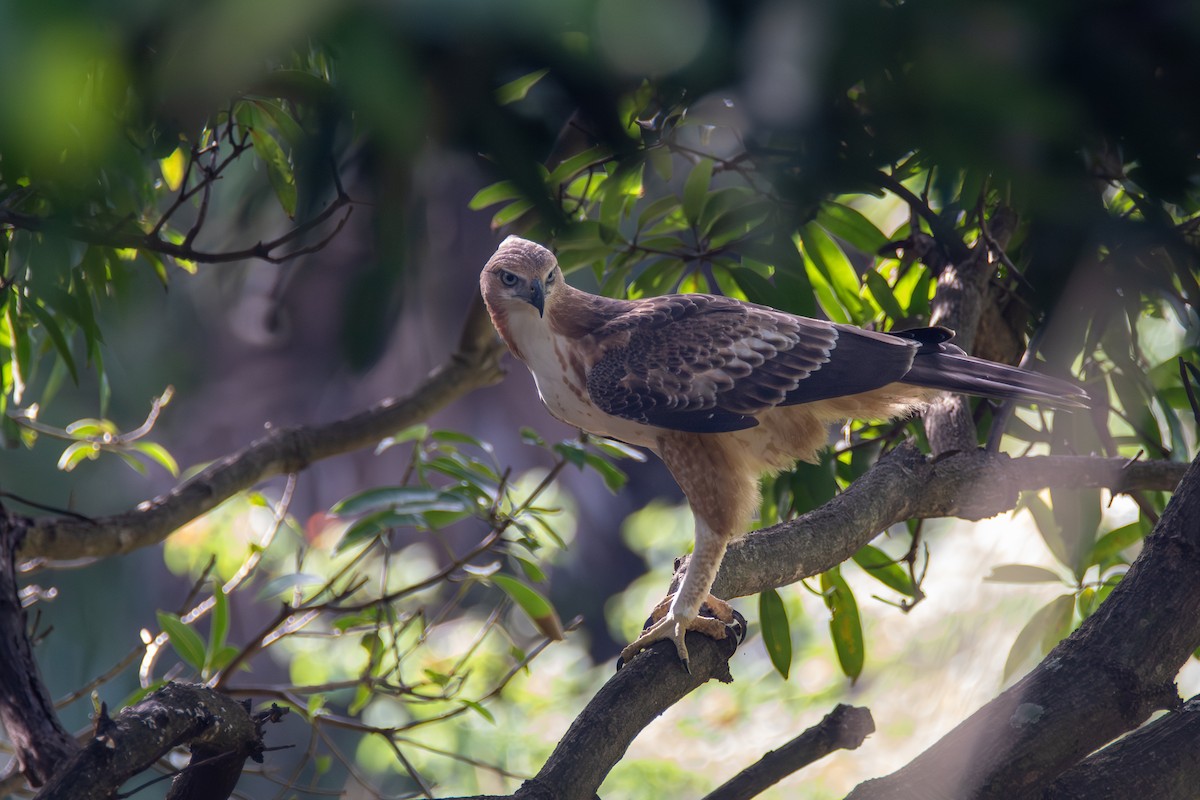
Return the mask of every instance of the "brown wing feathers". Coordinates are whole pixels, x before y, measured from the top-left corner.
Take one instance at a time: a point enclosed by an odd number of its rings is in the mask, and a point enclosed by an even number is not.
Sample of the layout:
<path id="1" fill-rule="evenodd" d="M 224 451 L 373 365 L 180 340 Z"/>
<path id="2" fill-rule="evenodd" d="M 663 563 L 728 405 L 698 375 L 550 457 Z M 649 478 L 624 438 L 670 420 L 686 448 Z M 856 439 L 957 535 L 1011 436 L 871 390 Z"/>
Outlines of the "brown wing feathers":
<path id="1" fill-rule="evenodd" d="M 1074 385 L 1038 374 L 966 356 L 961 349 L 947 342 L 953 333 L 941 327 L 886 334 L 794 316 L 763 307 L 708 295 L 673 295 L 645 300 L 595 331 L 596 340 L 610 344 L 587 374 L 587 389 L 594 403 L 605 412 L 646 424 L 692 432 L 734 431 L 756 426 L 755 415 L 773 406 L 798 404 L 865 392 L 896 382 L 981 395 L 1078 405 L 1087 397 Z"/>
<path id="2" fill-rule="evenodd" d="M 793 404 L 874 389 L 899 379 L 909 368 L 917 344 L 890 337 L 785 314 L 769 309 L 709 295 L 675 295 L 644 301 L 636 311 L 621 316 L 596 331 L 596 340 L 613 342 L 588 373 L 588 392 L 595 404 L 608 413 L 652 425 L 693 432 L 717 432 L 744 429 L 758 424 L 753 416 L 772 406 Z"/>

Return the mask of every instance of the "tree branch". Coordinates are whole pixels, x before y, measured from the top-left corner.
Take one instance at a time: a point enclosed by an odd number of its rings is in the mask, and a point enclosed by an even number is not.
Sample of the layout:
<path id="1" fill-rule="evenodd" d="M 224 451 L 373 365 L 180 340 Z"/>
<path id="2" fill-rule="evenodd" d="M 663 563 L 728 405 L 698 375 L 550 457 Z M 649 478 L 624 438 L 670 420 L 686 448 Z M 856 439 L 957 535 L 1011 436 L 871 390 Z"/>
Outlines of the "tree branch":
<path id="1" fill-rule="evenodd" d="M 916 518 L 956 517 L 972 520 L 985 519 L 1015 508 L 1020 491 L 1048 488 L 1106 488 L 1116 493 L 1144 490 L 1170 491 L 1179 483 L 1188 465 L 1174 462 L 1130 462 L 1124 459 L 1083 456 L 1044 456 L 1013 458 L 980 450 L 958 453 L 942 459 L 930 459 L 908 443 L 889 453 L 846 490 L 826 504 L 794 520 L 756 531 L 730 544 L 712 592 L 721 597 L 744 596 L 790 584 L 825 571 L 841 563 L 893 524 Z"/>
<path id="2" fill-rule="evenodd" d="M 253 715 L 240 703 L 200 685 L 169 683 L 134 706 L 124 709 L 114 721 L 103 708 L 95 720 L 93 733 L 86 745 L 56 771 L 54 777 L 37 796 L 35 800 L 107 800 L 125 781 L 147 769 L 173 748 L 187 744 L 192 752 L 191 764 L 175 776 L 168 798 L 172 800 L 223 800 L 229 796 L 247 758 L 260 759 L 263 751 L 262 728 L 266 722 L 277 722 L 286 709 L 278 709 Z"/>
<path id="3" fill-rule="evenodd" d="M 1200 696 L 1191 699 L 1181 707 L 1133 732 L 1088 758 L 1062 775 L 1043 796 L 1043 800 L 1099 800 L 1145 796 L 1157 800 L 1190 800 L 1196 796 L 1196 786 L 1200 784 L 1200 752 L 1195 745 L 1200 739 Z"/>
<path id="4" fill-rule="evenodd" d="M 839 704 L 816 725 L 808 729 L 777 750 L 768 752 L 758 761 L 706 796 L 702 800 L 749 800 L 789 775 L 839 749 L 857 749 L 868 736 L 876 730 L 869 709 Z"/>
<path id="5" fill-rule="evenodd" d="M 77 743 L 61 724 L 48 691 L 40 675 L 27 631 L 27 620 L 18 595 L 15 571 L 15 553 L 21 544 L 22 528 L 10 518 L 6 510 L 0 508 L 0 721 L 15 751 L 16 766 L 32 787 L 37 787 L 46 782 L 61 763 L 79 748 Z"/>
<path id="6" fill-rule="evenodd" d="M 1131 569 L 1100 608 L 1054 650 L 1035 669 L 895 774 L 859 785 L 848 797 L 853 800 L 937 800 L 941 798 L 960 800 L 1039 797 L 1048 783 L 1099 747 L 1142 723 L 1153 711 L 1180 705 L 1173 681 L 1179 669 L 1200 644 L 1200 457 L 1189 467 L 1174 496 Z"/>
<path id="7" fill-rule="evenodd" d="M 406 398 L 386 400 L 372 408 L 329 424 L 276 429 L 238 452 L 218 460 L 168 493 L 129 511 L 88 522 L 56 516 L 29 520 L 27 534 L 19 550 L 19 557 L 59 560 L 115 555 L 158 543 L 172 531 L 238 493 L 270 477 L 301 471 L 315 461 L 372 445 L 384 437 L 424 419 L 451 402 L 477 388 L 495 383 L 503 375 L 498 362 L 503 352 L 479 297 L 469 311 L 457 351 Z"/>

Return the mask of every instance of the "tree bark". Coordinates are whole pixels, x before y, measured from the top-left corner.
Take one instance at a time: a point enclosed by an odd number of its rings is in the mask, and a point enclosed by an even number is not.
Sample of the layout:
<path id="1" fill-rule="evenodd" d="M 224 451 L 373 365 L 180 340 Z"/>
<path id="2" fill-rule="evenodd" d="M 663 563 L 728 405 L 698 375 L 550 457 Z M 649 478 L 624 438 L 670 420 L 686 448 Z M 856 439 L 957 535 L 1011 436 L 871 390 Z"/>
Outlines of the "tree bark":
<path id="1" fill-rule="evenodd" d="M 252 716 L 244 705 L 203 686 L 171 682 L 111 720 L 104 710 L 96 720 L 93 733 L 87 744 L 59 769 L 34 800 L 107 800 L 126 781 L 150 767 L 173 748 L 187 743 L 192 753 L 191 763 L 175 777 L 167 800 L 224 800 L 231 794 L 247 758 L 260 759 L 263 750 L 262 729 L 265 722 L 278 720 L 284 710 L 277 709 Z"/>
<path id="2" fill-rule="evenodd" d="M 1153 711 L 1180 706 L 1173 678 L 1200 644 L 1200 456 L 1190 466 L 1177 491 L 1129 572 L 1098 611 L 1057 647 L 1034 670 L 895 774 L 861 784 L 847 800 L 979 800 L 1035 798 L 1056 778 L 1096 749 L 1145 721 Z"/>
<path id="3" fill-rule="evenodd" d="M 0 722 L 13 746 L 17 766 L 31 786 L 38 787 L 45 783 L 64 761 L 80 748 L 60 722 L 41 676 L 27 631 L 28 620 L 19 598 L 15 573 L 15 555 L 24 530 L 0 507 Z"/>

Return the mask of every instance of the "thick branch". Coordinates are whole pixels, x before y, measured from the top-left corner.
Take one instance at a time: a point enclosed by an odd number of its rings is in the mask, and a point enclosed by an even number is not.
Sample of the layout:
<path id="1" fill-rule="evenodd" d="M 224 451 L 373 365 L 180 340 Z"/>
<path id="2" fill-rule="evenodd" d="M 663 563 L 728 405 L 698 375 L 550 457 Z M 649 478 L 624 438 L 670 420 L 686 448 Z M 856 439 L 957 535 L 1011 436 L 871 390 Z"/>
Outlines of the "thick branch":
<path id="1" fill-rule="evenodd" d="M 731 544 L 712 592 L 720 597 L 748 596 L 821 573 L 841 563 L 891 525 L 913 518 L 956 517 L 981 520 L 1015 508 L 1019 491 L 1061 488 L 1107 488 L 1116 493 L 1143 490 L 1172 490 L 1183 476 L 1187 465 L 1173 462 L 1128 462 L 1122 459 L 1081 456 L 1052 456 L 1013 458 L 980 450 L 959 453 L 939 460 L 927 458 L 909 444 L 888 454 L 837 498 L 794 520 L 754 532 Z"/>
<path id="2" fill-rule="evenodd" d="M 388 400 L 348 418 L 322 425 L 277 429 L 237 453 L 218 460 L 165 495 L 140 505 L 137 509 L 90 522 L 60 517 L 33 519 L 19 553 L 22 558 L 70 559 L 114 555 L 157 543 L 174 530 L 232 496 L 273 476 L 301 471 L 315 461 L 375 444 L 382 438 L 422 420 L 449 403 L 475 389 L 494 383 L 502 376 L 498 361 L 502 351 L 481 301 L 477 298 L 467 319 L 457 352 L 405 398 Z"/>
<path id="3" fill-rule="evenodd" d="M 839 749 L 857 749 L 875 729 L 874 722 L 868 709 L 840 704 L 816 725 L 808 729 L 780 748 L 767 753 L 758 761 L 706 796 L 703 800 L 749 800 L 789 775 Z"/>
<path id="4" fill-rule="evenodd" d="M 849 797 L 855 800 L 940 800 L 959 800 L 1039 797 L 1047 784 L 1096 749 L 1143 722 L 1153 711 L 1180 705 L 1173 678 L 1200 643 L 1200 457 L 1189 468 L 1168 507 L 1129 572 L 1098 611 L 1055 648 L 1038 667 L 895 774 L 860 785 Z"/>
<path id="5" fill-rule="evenodd" d="M 931 324 L 944 326 L 956 331 L 955 343 L 969 353 L 977 351 L 975 338 L 987 299 L 988 282 L 995 269 L 990 258 L 990 248 L 981 241 L 971 251 L 969 257 L 947 264 L 938 277 L 937 287 L 932 309 Z M 932 452 L 936 455 L 973 449 L 976 444 L 976 432 L 968 397 L 960 394 L 947 394 L 938 396 L 924 414 L 926 431 Z M 1001 242 L 1007 242 L 1016 220 L 1008 214 L 993 219 L 992 236 Z"/>
<path id="6" fill-rule="evenodd" d="M 529 800 L 591 800 L 612 767 L 622 758 L 633 739 L 658 716 L 696 688 L 714 678 L 726 682 L 731 681 L 728 663 L 734 639 L 718 641 L 690 632 L 687 638 L 690 673 L 681 665 L 673 647 L 668 644 L 657 644 L 636 656 L 605 684 L 573 723 L 539 773 L 523 785 L 513 797 Z"/>
<path id="7" fill-rule="evenodd" d="M 1186 704 L 1123 738 L 1088 758 L 1062 775 L 1043 796 L 1043 800 L 1101 800 L 1144 796 L 1156 800 L 1190 800 L 1196 796 L 1196 788 L 1200 783 L 1200 750 L 1195 746 L 1200 739 L 1200 697 L 1193 697 Z"/>
<path id="8" fill-rule="evenodd" d="M 18 595 L 15 573 L 15 551 L 19 546 L 21 528 L 13 524 L 4 510 L 0 508 L 0 720 L 15 751 L 16 765 L 31 786 L 39 786 L 46 782 L 62 762 L 78 749 L 76 742 L 60 723 L 47 688 L 41 678 L 26 628 L 27 620 Z"/>
<path id="9" fill-rule="evenodd" d="M 170 683 L 137 704 L 122 711 L 114 721 L 104 713 L 96 720 L 93 735 L 81 751 L 55 771 L 55 776 L 37 796 L 35 800 L 105 800 L 128 779 L 144 771 L 175 747 L 187 744 L 192 752 L 191 765 L 176 777 L 169 798 L 199 800 L 222 800 L 229 796 L 247 758 L 259 758 L 263 750 L 262 723 L 278 719 L 270 714 L 252 717 L 244 705 L 200 685 Z"/>

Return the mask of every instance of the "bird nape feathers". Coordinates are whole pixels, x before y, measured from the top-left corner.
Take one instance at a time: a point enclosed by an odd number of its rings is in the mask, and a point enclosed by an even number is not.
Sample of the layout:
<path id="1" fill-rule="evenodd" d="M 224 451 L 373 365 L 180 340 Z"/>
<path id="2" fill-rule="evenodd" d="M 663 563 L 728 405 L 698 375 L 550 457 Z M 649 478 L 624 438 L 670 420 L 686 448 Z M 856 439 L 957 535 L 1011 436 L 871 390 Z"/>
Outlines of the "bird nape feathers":
<path id="1" fill-rule="evenodd" d="M 513 354 L 530 369 L 543 403 L 554 417 L 585 432 L 648 448 L 663 460 L 686 497 L 695 517 L 695 548 L 679 589 L 656 608 L 645 631 L 621 653 L 625 661 L 655 641 L 669 638 L 686 666 L 685 631 L 695 630 L 721 640 L 736 622 L 730 605 L 709 594 L 729 541 L 744 531 L 758 505 L 760 476 L 791 467 L 796 460 L 813 461 L 826 442 L 830 424 L 852 418 L 886 419 L 913 413 L 942 390 L 1066 406 L 1084 406 L 1088 397 L 1077 385 L 971 356 L 949 342 L 953 332 L 941 327 L 881 333 L 799 316 L 721 296 L 697 294 L 672 295 L 629 301 L 592 295 L 567 285 L 553 253 L 534 242 L 511 236 L 502 243 L 480 273 L 481 291 L 494 325 Z"/>

